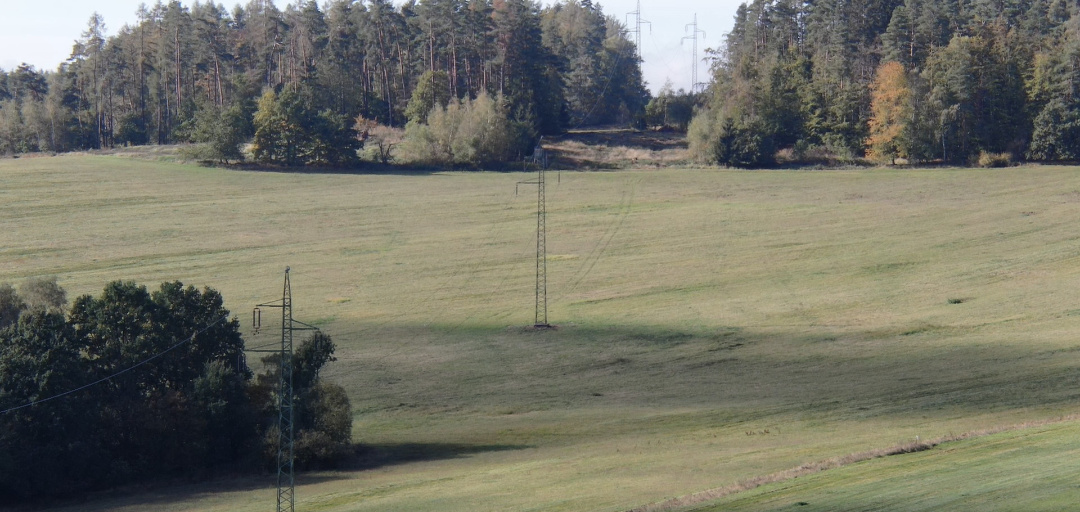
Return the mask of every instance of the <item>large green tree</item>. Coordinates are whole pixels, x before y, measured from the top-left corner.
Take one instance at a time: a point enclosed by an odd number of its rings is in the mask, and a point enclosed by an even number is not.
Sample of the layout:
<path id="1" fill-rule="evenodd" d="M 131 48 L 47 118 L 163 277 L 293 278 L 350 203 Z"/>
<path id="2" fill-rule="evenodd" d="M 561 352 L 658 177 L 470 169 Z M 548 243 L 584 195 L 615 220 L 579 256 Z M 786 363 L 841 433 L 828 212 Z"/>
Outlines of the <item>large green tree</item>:
<path id="1" fill-rule="evenodd" d="M 211 288 L 200 289 L 169 281 L 152 291 L 134 283 L 118 281 L 108 284 L 99 296 L 79 296 L 64 317 L 65 295 L 54 279 L 33 279 L 16 289 L 0 284 L 0 422 L 0 499 L 3 503 L 66 496 L 152 478 L 201 475 L 223 468 L 232 471 L 257 469 L 267 463 L 266 453 L 274 453 L 269 430 L 275 429 L 278 355 L 256 380 L 247 365 L 238 323 L 223 306 L 223 297 Z M 351 414 L 348 397 L 341 387 L 320 379 L 320 371 L 332 360 L 335 347 L 329 336 L 318 332 L 300 343 L 293 357 L 298 408 L 298 460 L 303 467 L 324 467 L 351 455 Z"/>
<path id="2" fill-rule="evenodd" d="M 244 363 L 238 321 L 230 319 L 220 294 L 211 289 L 199 290 L 177 282 L 165 283 L 153 292 L 127 281 L 110 283 L 99 297 L 87 295 L 76 299 L 66 319 L 62 311 L 62 290 L 49 281 L 32 281 L 20 288 L 29 303 L 16 323 L 0 330 L 0 411 L 0 488 L 0 496 L 11 498 L 57 496 L 141 478 L 186 473 L 224 465 L 235 467 L 258 445 L 257 421 L 245 390 L 252 373 Z"/>

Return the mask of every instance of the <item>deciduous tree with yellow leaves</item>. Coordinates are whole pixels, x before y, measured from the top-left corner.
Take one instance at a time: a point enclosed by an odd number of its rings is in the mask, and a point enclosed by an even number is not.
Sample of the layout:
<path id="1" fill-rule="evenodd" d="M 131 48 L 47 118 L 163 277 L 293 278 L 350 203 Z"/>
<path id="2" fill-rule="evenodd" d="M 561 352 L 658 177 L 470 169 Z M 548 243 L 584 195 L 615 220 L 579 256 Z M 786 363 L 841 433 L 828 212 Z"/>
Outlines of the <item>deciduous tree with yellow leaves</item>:
<path id="1" fill-rule="evenodd" d="M 871 116 L 868 121 L 869 135 L 866 143 L 869 157 L 876 160 L 889 159 L 894 165 L 897 157 L 908 158 L 910 147 L 909 127 L 912 125 L 913 111 L 911 100 L 912 96 L 907 74 L 902 64 L 895 61 L 886 61 L 877 68 L 875 78 L 871 85 Z"/>

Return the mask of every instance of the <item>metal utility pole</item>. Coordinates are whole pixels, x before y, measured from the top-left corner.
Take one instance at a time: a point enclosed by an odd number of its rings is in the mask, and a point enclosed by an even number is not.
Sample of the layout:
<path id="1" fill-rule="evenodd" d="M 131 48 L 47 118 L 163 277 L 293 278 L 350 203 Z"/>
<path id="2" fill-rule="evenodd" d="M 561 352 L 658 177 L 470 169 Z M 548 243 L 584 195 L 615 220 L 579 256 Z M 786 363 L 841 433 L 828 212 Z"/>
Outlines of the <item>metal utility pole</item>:
<path id="1" fill-rule="evenodd" d="M 546 267 L 546 213 L 545 168 L 540 166 L 538 173 L 537 241 L 536 297 L 534 327 L 548 327 L 547 312 L 547 290 Z"/>
<path id="2" fill-rule="evenodd" d="M 533 162 L 538 163 L 538 177 L 536 181 L 518 182 L 518 184 L 538 184 L 537 221 L 536 266 L 535 309 L 534 322 L 534 328 L 550 328 L 547 316 L 547 290 L 546 267 L 546 197 L 545 182 L 546 160 L 547 159 L 539 142 L 534 150 Z"/>
<path id="3" fill-rule="evenodd" d="M 700 33 L 704 39 L 706 35 L 705 31 L 698 29 L 697 19 L 697 15 L 695 12 L 693 24 L 687 24 L 684 28 L 684 32 L 688 29 L 692 27 L 693 29 L 690 35 L 683 37 L 681 40 L 692 39 L 693 41 L 692 78 L 690 92 L 692 93 L 700 86 L 705 84 L 700 83 L 698 77 L 698 42 L 697 35 Z"/>
<path id="4" fill-rule="evenodd" d="M 261 307 L 282 308 L 281 346 L 279 351 L 267 350 L 249 350 L 253 352 L 275 352 L 280 354 L 278 439 L 277 469 L 278 473 L 277 512 L 295 512 L 294 449 L 294 403 L 295 395 L 293 387 L 293 332 L 299 330 L 317 330 L 317 328 L 293 319 L 290 277 L 290 268 L 286 266 L 282 299 L 257 305 L 253 311 L 253 326 L 257 334 L 261 324 Z"/>
<path id="5" fill-rule="evenodd" d="M 648 21 L 641 18 L 641 2 L 638 0 L 636 6 L 636 10 L 631 12 L 627 13 L 627 17 L 634 16 L 636 21 L 632 24 L 628 20 L 627 22 L 628 27 L 632 25 L 635 28 L 627 30 L 630 33 L 635 34 L 635 42 L 637 53 L 639 60 L 642 56 L 641 47 L 641 24 L 648 24 L 651 34 L 651 22 Z"/>

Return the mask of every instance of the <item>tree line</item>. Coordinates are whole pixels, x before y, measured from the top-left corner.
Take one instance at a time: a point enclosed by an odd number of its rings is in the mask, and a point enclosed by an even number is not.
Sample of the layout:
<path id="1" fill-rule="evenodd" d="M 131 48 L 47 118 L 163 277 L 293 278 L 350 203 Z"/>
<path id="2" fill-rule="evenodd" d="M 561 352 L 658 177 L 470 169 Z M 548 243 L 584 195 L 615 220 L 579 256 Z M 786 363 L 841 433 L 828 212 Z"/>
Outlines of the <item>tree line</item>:
<path id="1" fill-rule="evenodd" d="M 0 503 L 56 498 L 156 478 L 200 478 L 219 472 L 259 471 L 275 467 L 278 436 L 276 430 L 280 353 L 263 359 L 265 370 L 257 376 L 247 364 L 237 318 L 231 318 L 219 292 L 168 281 L 152 292 L 135 283 L 118 281 L 108 284 L 99 296 L 83 295 L 67 306 L 66 294 L 54 279 L 31 279 L 16 289 L 8 284 L 0 285 Z M 351 409 L 344 388 L 319 379 L 319 370 L 333 359 L 335 345 L 329 336 L 318 331 L 298 344 L 293 356 L 295 404 L 296 462 L 299 468 L 332 465 L 351 454 Z"/>
<path id="2" fill-rule="evenodd" d="M 704 107 L 695 118 L 690 130 L 690 147 L 698 158 L 723 164 L 749 167 L 771 165 L 779 150 L 807 160 L 821 154 L 843 159 L 866 156 L 883 161 L 970 163 L 980 159 L 1060 161 L 1080 159 L 1080 20 L 1077 3 L 1064 0 L 826 0 L 811 2 L 788 0 L 754 0 L 739 7 L 733 29 L 721 47 L 712 53 L 712 77 Z"/>
<path id="3" fill-rule="evenodd" d="M 279 119 L 299 118 L 310 136 L 295 147 L 261 154 L 267 158 L 286 161 L 334 159 L 342 155 L 327 155 L 314 146 L 337 147 L 342 140 L 355 139 L 356 119 L 399 128 L 452 100 L 464 102 L 486 95 L 499 100 L 503 114 L 530 134 L 552 133 L 583 124 L 640 122 L 648 96 L 641 77 L 640 62 L 623 25 L 589 0 L 566 0 L 544 8 L 535 0 L 410 0 L 396 7 L 390 0 L 330 0 L 322 9 L 315 0 L 299 1 L 278 9 L 271 0 L 251 0 L 230 10 L 212 1 L 184 5 L 176 0 L 138 8 L 138 21 L 107 37 L 105 21 L 95 13 L 75 44 L 70 59 L 53 71 L 42 72 L 26 65 L 0 72 L 0 153 L 107 148 L 111 146 L 250 139 L 258 131 L 256 112 L 270 105 L 264 95 L 273 92 Z"/>

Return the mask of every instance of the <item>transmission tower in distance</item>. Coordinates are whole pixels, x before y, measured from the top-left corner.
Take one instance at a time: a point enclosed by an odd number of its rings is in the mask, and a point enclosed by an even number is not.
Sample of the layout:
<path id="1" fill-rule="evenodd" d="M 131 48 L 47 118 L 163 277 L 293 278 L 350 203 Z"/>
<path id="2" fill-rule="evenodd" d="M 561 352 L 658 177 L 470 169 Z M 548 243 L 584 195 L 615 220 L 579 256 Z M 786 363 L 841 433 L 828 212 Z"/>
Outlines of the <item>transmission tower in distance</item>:
<path id="1" fill-rule="evenodd" d="M 533 162 L 537 164 L 538 170 L 538 176 L 536 181 L 518 182 L 517 185 L 526 184 L 534 184 L 538 186 L 537 213 L 536 271 L 535 309 L 534 322 L 534 327 L 540 329 L 551 328 L 547 316 L 547 290 L 546 267 L 546 204 L 545 175 L 547 160 L 539 141 L 534 149 Z"/>
<path id="2" fill-rule="evenodd" d="M 282 308 L 281 341 L 280 350 L 248 350 L 252 352 L 280 353 L 278 440 L 277 469 L 277 512 L 295 512 L 294 447 L 294 405 L 295 395 L 293 387 L 293 331 L 318 329 L 293 319 L 290 274 L 290 267 L 285 268 L 283 294 L 281 299 L 257 305 L 253 311 L 253 327 L 257 335 L 261 326 L 261 307 Z"/>
<path id="3" fill-rule="evenodd" d="M 641 2 L 638 0 L 636 6 L 636 10 L 631 12 L 627 13 L 627 17 L 633 16 L 635 20 L 632 24 L 628 19 L 626 24 L 629 26 L 633 26 L 634 28 L 628 30 L 629 33 L 633 33 L 635 36 L 635 42 L 638 59 L 642 58 L 641 43 L 642 24 L 648 24 L 650 32 L 651 34 L 651 22 L 648 21 L 641 18 Z"/>
<path id="4" fill-rule="evenodd" d="M 698 33 L 702 34 L 703 40 L 706 35 L 705 31 L 698 28 L 697 19 L 697 15 L 695 12 L 693 23 L 688 24 L 684 27 L 684 31 L 688 30 L 692 27 L 691 35 L 684 36 L 680 42 L 690 39 L 693 41 L 693 51 L 691 73 L 692 76 L 690 92 L 692 93 L 704 84 L 699 82 L 698 75 Z"/>

